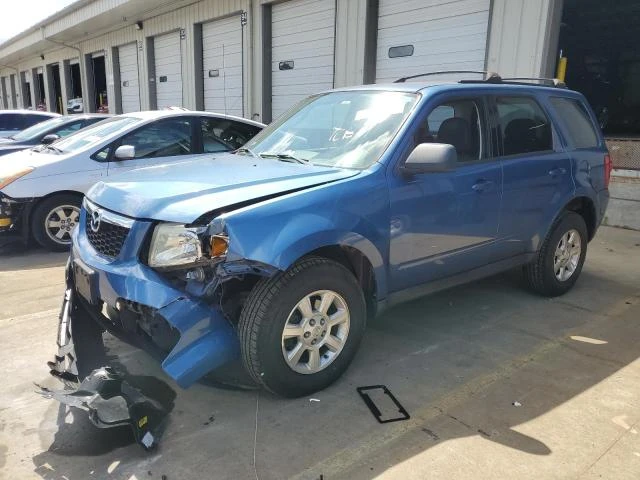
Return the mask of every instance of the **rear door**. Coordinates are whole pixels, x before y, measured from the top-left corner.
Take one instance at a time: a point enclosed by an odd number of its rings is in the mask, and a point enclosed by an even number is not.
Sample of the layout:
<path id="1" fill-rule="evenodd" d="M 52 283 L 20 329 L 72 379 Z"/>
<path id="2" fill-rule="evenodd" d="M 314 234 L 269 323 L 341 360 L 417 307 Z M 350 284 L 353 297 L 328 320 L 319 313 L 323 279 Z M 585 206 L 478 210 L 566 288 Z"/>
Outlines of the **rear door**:
<path id="1" fill-rule="evenodd" d="M 194 139 L 193 118 L 184 116 L 165 118 L 145 125 L 127 134 L 110 146 L 108 175 L 113 175 L 130 170 L 143 167 L 182 159 L 187 160 L 197 154 Z M 126 160 L 120 160 L 115 157 L 115 150 L 122 145 L 129 145 L 135 147 L 135 158 Z"/>
<path id="2" fill-rule="evenodd" d="M 571 173 L 570 157 L 566 152 L 543 104 L 535 95 L 505 94 L 492 97 L 492 109 L 497 135 L 498 146 L 503 172 L 503 208 L 499 234 L 504 238 L 504 254 L 513 255 L 530 251 L 534 237 L 562 206 L 561 204 L 574 189 Z"/>

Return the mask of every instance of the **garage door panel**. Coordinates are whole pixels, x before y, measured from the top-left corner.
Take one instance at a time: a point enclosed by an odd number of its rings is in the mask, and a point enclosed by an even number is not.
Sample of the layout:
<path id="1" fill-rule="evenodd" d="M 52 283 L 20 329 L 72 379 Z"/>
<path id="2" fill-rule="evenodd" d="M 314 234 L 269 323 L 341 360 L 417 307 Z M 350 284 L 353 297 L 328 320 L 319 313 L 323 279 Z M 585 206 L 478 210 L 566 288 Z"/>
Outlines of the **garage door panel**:
<path id="1" fill-rule="evenodd" d="M 430 2 L 422 0 L 406 0 L 408 1 L 381 0 L 379 7 L 379 15 L 384 22 L 392 21 L 399 16 L 411 14 L 413 18 L 425 16 L 429 18 L 441 18 L 454 15 L 460 15 L 487 10 L 486 0 L 461 0 Z"/>
<path id="2" fill-rule="evenodd" d="M 275 4 L 273 7 L 273 15 L 272 21 L 275 23 L 287 20 L 302 19 L 309 15 L 324 11 L 333 11 L 335 5 L 334 0 L 329 1 L 321 0 L 293 0 Z"/>
<path id="3" fill-rule="evenodd" d="M 172 32 L 170 33 L 161 35 L 154 37 L 154 43 L 155 71 L 157 108 L 160 109 L 170 106 L 182 106 L 183 102 L 182 54 L 181 48 L 182 48 L 180 36 L 178 32 Z"/>
<path id="4" fill-rule="evenodd" d="M 473 35 L 456 38 L 455 41 L 447 41 L 447 38 L 442 41 L 434 42 L 430 40 L 426 41 L 413 43 L 414 53 L 411 57 L 401 57 L 393 59 L 395 64 L 403 60 L 415 60 L 421 57 L 429 57 L 434 55 L 461 52 L 473 50 L 474 51 L 484 51 L 484 43 L 485 39 L 484 35 Z M 377 50 L 377 56 L 383 56 L 388 55 L 388 48 L 381 48 Z"/>
<path id="5" fill-rule="evenodd" d="M 461 19 L 448 19 L 435 21 L 433 25 L 429 25 L 429 21 L 421 23 L 420 28 L 413 31 L 417 38 L 427 39 L 452 38 L 456 38 L 458 34 L 462 35 L 474 33 L 481 34 L 485 34 L 487 29 L 487 15 L 483 13 L 466 16 Z M 382 29 L 378 31 L 378 38 L 384 42 L 388 41 L 392 42 L 397 39 L 406 39 L 407 35 L 406 31 L 399 29 L 390 28 L 386 29 Z"/>
<path id="6" fill-rule="evenodd" d="M 205 23 L 202 27 L 204 81 L 203 88 L 204 106 L 205 110 L 239 116 L 243 116 L 243 50 L 242 27 L 239 15 Z M 209 78 L 209 71 L 213 70 L 217 76 Z"/>
<path id="7" fill-rule="evenodd" d="M 311 27 L 326 26 L 333 24 L 335 13 L 333 8 L 324 8 L 320 11 L 310 12 L 290 18 L 282 18 L 282 16 L 278 16 L 272 23 L 272 31 L 278 34 L 288 34 L 297 31 L 295 27 L 298 22 L 302 21 L 306 23 Z"/>
<path id="8" fill-rule="evenodd" d="M 483 70 L 485 65 L 486 43 L 488 27 L 490 0 L 451 0 L 447 1 L 399 0 L 380 0 L 378 26 L 376 58 L 376 82 L 391 81 L 404 76 L 432 71 L 466 69 Z M 389 48 L 407 45 L 414 47 L 411 55 L 389 58 Z"/>
<path id="9" fill-rule="evenodd" d="M 327 89 L 326 85 L 332 81 L 332 76 L 328 75 L 322 75 L 315 73 L 306 71 L 304 75 L 300 75 L 295 77 L 295 81 L 290 84 L 286 85 L 277 85 L 272 88 L 272 91 L 287 91 L 288 88 L 292 90 L 298 85 L 320 85 L 322 90 Z"/>
<path id="10" fill-rule="evenodd" d="M 335 0 L 289 0 L 272 6 L 272 115 L 274 119 L 299 100 L 311 94 L 332 88 L 334 80 L 335 12 Z M 280 70 L 281 61 L 293 61 L 293 68 L 289 70 Z"/>
<path id="11" fill-rule="evenodd" d="M 140 111 L 139 73 L 138 66 L 138 52 L 137 43 L 129 44 L 118 47 L 118 60 L 120 79 L 121 109 L 125 113 Z"/>
<path id="12" fill-rule="evenodd" d="M 294 63 L 294 69 L 302 68 L 310 66 L 320 66 L 333 65 L 333 50 L 323 49 L 320 51 L 316 51 L 315 55 L 308 49 L 301 49 L 296 49 L 288 50 L 282 53 L 278 58 L 274 58 L 272 64 L 275 68 L 277 70 L 281 61 L 288 61 L 292 60 Z"/>
<path id="13" fill-rule="evenodd" d="M 326 28 L 320 29 L 306 30 L 305 32 L 294 35 L 288 35 L 284 37 L 279 37 L 272 42 L 272 48 L 276 48 L 302 44 L 310 44 L 322 41 L 326 42 L 330 38 L 332 46 L 333 44 L 333 28 Z"/>

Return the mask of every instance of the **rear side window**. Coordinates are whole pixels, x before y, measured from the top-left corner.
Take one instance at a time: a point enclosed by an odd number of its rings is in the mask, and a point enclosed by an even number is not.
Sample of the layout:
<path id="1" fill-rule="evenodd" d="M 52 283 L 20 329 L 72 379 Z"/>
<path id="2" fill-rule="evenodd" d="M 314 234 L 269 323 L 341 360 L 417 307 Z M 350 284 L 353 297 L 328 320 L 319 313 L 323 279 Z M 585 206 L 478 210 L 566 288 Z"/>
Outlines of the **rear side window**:
<path id="1" fill-rule="evenodd" d="M 25 129 L 46 120 L 50 119 L 51 117 L 40 115 L 36 115 L 26 114 L 22 116 L 20 128 Z"/>
<path id="2" fill-rule="evenodd" d="M 570 138 L 569 139 L 574 148 L 590 148 L 597 147 L 599 143 L 596 131 L 583 103 L 574 99 L 556 97 L 549 99 L 561 119 Z"/>
<path id="3" fill-rule="evenodd" d="M 234 150 L 242 146 L 260 131 L 259 127 L 254 126 L 228 119 L 211 117 L 200 117 L 202 134 L 203 150 L 204 153 L 213 153 Z"/>
<path id="4" fill-rule="evenodd" d="M 499 124 L 499 129 L 503 145 L 503 155 L 516 155 L 553 150 L 553 145 L 550 122 L 538 103 L 530 97 L 497 97 L 496 102 Z"/>
<path id="5" fill-rule="evenodd" d="M 0 130 L 17 131 L 23 129 L 22 125 L 21 114 L 6 113 L 0 115 Z"/>

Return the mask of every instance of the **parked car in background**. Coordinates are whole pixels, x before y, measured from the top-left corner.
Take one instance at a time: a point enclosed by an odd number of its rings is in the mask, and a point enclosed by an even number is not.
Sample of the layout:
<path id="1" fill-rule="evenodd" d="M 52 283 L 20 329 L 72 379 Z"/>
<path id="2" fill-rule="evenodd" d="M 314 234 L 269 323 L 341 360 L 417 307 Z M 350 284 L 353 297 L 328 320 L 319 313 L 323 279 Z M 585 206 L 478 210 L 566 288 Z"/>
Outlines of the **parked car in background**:
<path id="1" fill-rule="evenodd" d="M 67 102 L 67 113 L 70 114 L 79 113 L 83 113 L 84 108 L 83 104 L 83 100 L 82 97 L 75 97 L 77 98 L 69 99 Z"/>
<path id="2" fill-rule="evenodd" d="M 0 162 L 0 238 L 17 237 L 26 242 L 31 236 L 43 247 L 53 250 L 69 248 L 70 233 L 77 224 L 83 195 L 97 180 L 129 170 L 170 161 L 183 162 L 195 156 L 231 151 L 243 145 L 263 128 L 262 124 L 241 118 L 204 112 L 184 111 L 151 111 L 127 114 L 113 117 L 36 150 L 27 150 L 6 155 Z"/>
<path id="3" fill-rule="evenodd" d="M 60 114 L 48 112 L 41 112 L 30 110 L 2 110 L 0 113 L 0 137 L 7 137 L 16 134 L 25 129 L 44 121 L 60 116 Z"/>
<path id="4" fill-rule="evenodd" d="M 581 94 L 561 88 L 511 83 L 494 75 L 487 81 L 434 84 L 406 83 L 361 86 L 321 93 L 307 99 L 278 119 L 234 154 L 222 154 L 213 161 L 198 160 L 143 169 L 99 182 L 88 192 L 73 239 L 59 338 L 68 338 L 68 324 L 94 322 L 136 345 L 147 347 L 163 358 L 162 369 L 184 388 L 211 371 L 240 356 L 254 381 L 282 396 L 304 396 L 330 385 L 346 370 L 358 348 L 367 320 L 390 305 L 519 266 L 533 291 L 552 297 L 569 291 L 580 276 L 589 241 L 593 239 L 607 208 L 611 162 L 596 118 Z M 56 362 L 62 371 L 75 360 L 61 350 Z"/>
<path id="5" fill-rule="evenodd" d="M 109 115 L 99 114 L 88 114 L 86 115 L 63 116 L 51 118 L 26 129 L 18 133 L 5 138 L 0 138 L 0 156 L 34 147 L 41 144 L 50 144 L 57 140 L 110 117 Z"/>

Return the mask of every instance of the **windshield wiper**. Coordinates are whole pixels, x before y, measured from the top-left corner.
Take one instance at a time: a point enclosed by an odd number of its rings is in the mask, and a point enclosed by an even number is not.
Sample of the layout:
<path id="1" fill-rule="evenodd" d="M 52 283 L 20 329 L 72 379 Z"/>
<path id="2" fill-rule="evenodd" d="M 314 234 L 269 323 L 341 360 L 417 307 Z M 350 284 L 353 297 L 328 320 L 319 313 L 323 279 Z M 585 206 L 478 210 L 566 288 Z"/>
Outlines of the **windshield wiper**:
<path id="1" fill-rule="evenodd" d="M 45 148 L 49 150 L 51 150 L 57 153 L 63 153 L 63 150 L 54 146 L 50 144 L 46 145 L 45 144 Z"/>
<path id="2" fill-rule="evenodd" d="M 314 165 L 311 161 L 307 159 L 297 157 L 290 154 L 284 153 L 261 153 L 259 157 L 266 158 L 276 158 L 282 161 L 289 162 L 294 162 L 302 164 Z"/>
<path id="3" fill-rule="evenodd" d="M 248 147 L 240 147 L 242 148 L 238 148 L 234 153 L 238 154 L 239 153 L 247 153 L 256 158 L 261 158 L 261 157 Z"/>

